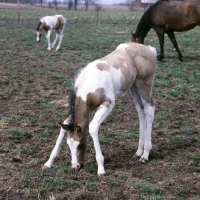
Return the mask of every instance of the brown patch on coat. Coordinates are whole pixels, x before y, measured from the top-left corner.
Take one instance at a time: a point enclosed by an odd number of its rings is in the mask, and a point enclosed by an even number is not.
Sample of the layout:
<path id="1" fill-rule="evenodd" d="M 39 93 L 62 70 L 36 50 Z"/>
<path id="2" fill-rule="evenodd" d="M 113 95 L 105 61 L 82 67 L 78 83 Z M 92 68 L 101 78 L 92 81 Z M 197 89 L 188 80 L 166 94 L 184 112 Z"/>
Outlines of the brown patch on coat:
<path id="1" fill-rule="evenodd" d="M 110 66 L 105 63 L 101 63 L 103 62 L 99 63 L 95 66 L 100 70 L 103 71 L 110 71 Z"/>
<path id="2" fill-rule="evenodd" d="M 65 23 L 64 24 L 64 20 L 63 17 L 59 16 L 61 17 L 58 17 L 56 25 L 56 30 L 57 28 L 60 32 L 62 30 Z"/>
<path id="3" fill-rule="evenodd" d="M 43 30 L 47 33 L 50 28 L 46 23 L 47 22 L 42 22 L 44 23 L 40 23 L 40 25 L 38 29 L 38 31 L 42 32 L 41 31 Z"/>
<path id="4" fill-rule="evenodd" d="M 109 106 L 111 104 L 111 100 L 105 95 L 105 91 L 104 88 L 100 88 L 96 89 L 94 93 L 89 93 L 87 96 L 87 103 L 88 107 L 92 110 L 100 106 L 100 105 Z"/>
<path id="5" fill-rule="evenodd" d="M 117 69 L 120 69 L 123 76 L 122 76 L 120 80 L 122 84 L 121 88 L 121 92 L 126 91 L 132 86 L 130 85 L 136 84 L 138 89 L 140 90 L 142 96 L 147 102 L 151 102 L 151 90 L 153 82 L 153 78 L 155 73 L 156 67 L 156 59 L 155 55 L 148 47 L 141 44 L 133 43 L 128 43 L 129 46 L 125 47 L 127 48 L 118 49 L 109 55 L 101 59 L 100 60 L 100 64 L 99 62 L 98 67 L 99 69 L 108 71 L 109 68 L 113 67 Z"/>

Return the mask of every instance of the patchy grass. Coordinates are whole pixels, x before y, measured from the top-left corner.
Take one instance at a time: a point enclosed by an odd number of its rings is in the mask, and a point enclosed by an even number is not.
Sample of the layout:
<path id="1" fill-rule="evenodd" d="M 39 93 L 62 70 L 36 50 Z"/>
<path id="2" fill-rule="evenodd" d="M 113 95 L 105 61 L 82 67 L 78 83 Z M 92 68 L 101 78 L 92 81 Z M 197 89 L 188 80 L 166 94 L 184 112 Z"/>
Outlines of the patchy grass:
<path id="1" fill-rule="evenodd" d="M 0 189 L 0 199 L 62 199 L 135 199 L 139 200 L 190 199 L 200 199 L 199 173 L 200 165 L 199 156 L 200 140 L 199 131 L 200 101 L 199 43 L 200 39 L 199 28 L 176 34 L 179 46 L 184 56 L 184 61 L 179 63 L 177 54 L 168 38 L 165 38 L 165 58 L 162 62 L 158 62 L 157 72 L 154 83 L 153 94 L 156 108 L 152 139 L 153 148 L 150 154 L 149 162 L 144 165 L 131 159 L 137 149 L 139 130 L 138 114 L 128 93 L 123 94 L 117 101 L 113 111 L 101 126 L 99 136 L 102 150 L 105 157 L 105 167 L 107 174 L 104 178 L 96 176 L 97 168 L 92 138 L 88 135 L 88 147 L 84 169 L 77 172 L 70 167 L 70 154 L 67 144 L 63 143 L 60 155 L 55 161 L 53 167 L 43 173 L 41 168 L 50 155 L 60 130 L 56 122 L 63 121 L 69 115 L 66 101 L 69 91 L 78 72 L 88 63 L 110 53 L 121 43 L 131 41 L 131 36 L 130 32 L 134 30 L 143 12 L 99 12 L 99 20 L 97 24 L 96 12 L 71 11 L 44 9 L 31 7 L 31 9 L 22 9 L 20 19 L 18 23 L 16 9 L 1 9 L 0 16 L 1 21 L 0 28 L 3 36 L 0 40 L 1 50 L 0 83 L 0 182 L 3 183 Z M 45 15 L 52 15 L 58 12 L 68 18 L 68 24 L 65 28 L 63 42 L 58 52 L 46 50 L 47 46 L 46 38 L 42 34 L 42 39 L 39 44 L 35 43 L 35 36 L 33 27 L 37 25 L 39 18 Z M 155 33 L 152 29 L 145 39 L 145 44 L 155 46 L 159 54 L 159 43 Z M 51 40 L 56 36 L 53 34 Z"/>

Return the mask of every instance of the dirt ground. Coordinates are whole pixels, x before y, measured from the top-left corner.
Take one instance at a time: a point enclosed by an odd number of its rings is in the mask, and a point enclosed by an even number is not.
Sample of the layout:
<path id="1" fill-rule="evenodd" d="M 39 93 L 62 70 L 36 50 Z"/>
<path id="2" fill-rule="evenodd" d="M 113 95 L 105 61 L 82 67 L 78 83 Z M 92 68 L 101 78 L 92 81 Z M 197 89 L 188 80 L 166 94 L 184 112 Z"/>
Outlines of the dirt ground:
<path id="1" fill-rule="evenodd" d="M 70 155 L 68 147 L 64 144 L 59 155 L 54 164 L 52 169 L 42 172 L 42 166 L 46 162 L 55 143 L 59 130 L 56 122 L 67 116 L 67 103 L 66 99 L 68 92 L 61 87 L 63 79 L 59 80 L 55 75 L 59 73 L 72 80 L 77 72 L 66 67 L 60 58 L 66 56 L 65 52 L 61 52 L 59 56 L 52 57 L 49 53 L 40 54 L 46 56 L 46 60 L 52 60 L 54 67 L 46 68 L 45 60 L 31 56 L 24 56 L 28 48 L 24 43 L 17 47 L 14 43 L 9 48 L 16 48 L 11 57 L 3 57 L 0 66 L 0 85 L 1 89 L 0 104 L 0 200 L 60 199 L 79 200 L 141 200 L 162 200 L 166 199 L 173 200 L 200 200 L 200 162 L 199 158 L 200 152 L 199 131 L 200 102 L 188 95 L 185 100 L 175 99 L 170 99 L 166 96 L 161 98 L 159 94 L 163 87 L 155 88 L 154 95 L 156 110 L 152 136 L 153 148 L 148 162 L 144 164 L 132 159 L 138 144 L 138 116 L 128 93 L 121 96 L 116 102 L 115 109 L 102 125 L 100 130 L 101 140 L 101 146 L 105 160 L 106 175 L 102 177 L 97 177 L 97 167 L 95 159 L 95 153 L 90 136 L 88 140 L 88 147 L 85 168 L 77 172 L 70 169 Z M 0 43 L 3 50 L 7 51 L 7 43 L 2 39 Z M 6 63 L 16 60 L 18 67 L 14 68 Z M 8 94 L 2 93 L 12 86 L 12 91 Z M 55 85 L 50 83 L 51 79 L 57 81 Z M 189 119 L 189 123 L 184 124 L 185 119 Z M 169 133 L 169 135 L 163 134 L 162 130 Z M 27 63 L 32 64 L 32 68 L 28 67 Z M 180 136 L 182 131 L 185 137 Z M 167 116 L 161 116 L 163 112 Z M 197 157 L 191 155 L 198 155 Z"/>

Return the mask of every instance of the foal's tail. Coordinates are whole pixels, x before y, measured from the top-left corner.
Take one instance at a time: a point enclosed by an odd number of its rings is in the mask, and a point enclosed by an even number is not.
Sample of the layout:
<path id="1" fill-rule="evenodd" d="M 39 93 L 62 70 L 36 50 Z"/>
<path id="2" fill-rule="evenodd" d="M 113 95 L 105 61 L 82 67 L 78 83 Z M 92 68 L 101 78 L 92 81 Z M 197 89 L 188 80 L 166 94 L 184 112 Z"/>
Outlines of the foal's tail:
<path id="1" fill-rule="evenodd" d="M 154 54 L 156 58 L 157 54 L 156 48 L 149 45 L 150 46 L 148 46 L 153 53 L 154 53 Z"/>

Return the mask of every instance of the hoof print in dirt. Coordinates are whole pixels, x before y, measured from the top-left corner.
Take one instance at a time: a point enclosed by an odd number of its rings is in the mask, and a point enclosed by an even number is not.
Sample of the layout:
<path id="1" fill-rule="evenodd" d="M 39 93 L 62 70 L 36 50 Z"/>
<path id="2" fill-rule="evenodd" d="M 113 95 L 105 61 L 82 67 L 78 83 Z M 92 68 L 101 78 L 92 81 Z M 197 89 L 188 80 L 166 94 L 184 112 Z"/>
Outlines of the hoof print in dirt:
<path id="1" fill-rule="evenodd" d="M 13 160 L 15 162 L 22 162 L 22 160 L 18 157 L 13 157 L 12 161 Z"/>

